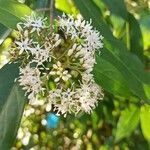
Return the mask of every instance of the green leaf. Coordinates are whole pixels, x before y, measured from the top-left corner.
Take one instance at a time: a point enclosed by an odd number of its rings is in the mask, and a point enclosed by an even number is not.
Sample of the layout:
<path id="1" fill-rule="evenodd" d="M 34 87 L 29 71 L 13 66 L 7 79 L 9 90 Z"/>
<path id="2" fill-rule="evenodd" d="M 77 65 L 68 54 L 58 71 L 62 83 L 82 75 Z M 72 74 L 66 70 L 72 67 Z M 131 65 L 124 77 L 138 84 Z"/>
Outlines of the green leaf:
<path id="1" fill-rule="evenodd" d="M 128 15 L 127 10 L 125 6 L 124 0 L 103 0 L 103 1 L 107 6 L 110 10 L 110 11 L 119 16 L 120 16 L 126 20 L 128 19 Z"/>
<path id="2" fill-rule="evenodd" d="M 101 54 L 103 54 L 98 58 L 100 59 L 102 58 L 109 62 L 113 65 L 120 71 L 122 75 L 125 79 L 128 85 L 130 90 L 133 94 L 146 101 L 146 102 L 150 102 L 150 95 L 148 94 L 150 91 L 150 75 L 144 71 L 144 67 L 136 56 L 133 55 L 128 53 L 124 53 L 123 51 L 116 54 L 114 52 L 104 48 Z M 100 67 L 99 69 L 101 69 Z"/>
<path id="3" fill-rule="evenodd" d="M 101 56 L 98 58 L 101 59 L 101 58 L 110 63 L 116 68 L 118 69 L 126 81 L 130 90 L 133 94 L 146 101 L 146 102 L 150 102 L 150 98 L 146 91 L 145 90 L 144 86 L 146 85 L 146 90 L 150 91 L 150 74 L 149 74 L 144 71 L 144 67 L 140 60 L 134 55 L 133 55 L 129 52 L 124 44 L 113 36 L 109 28 L 102 18 L 101 12 L 100 10 L 92 0 L 85 0 L 87 1 L 82 0 L 78 1 L 79 0 L 74 0 L 75 3 L 84 17 L 88 20 L 92 19 L 93 21 L 93 26 L 94 26 L 101 32 L 104 37 L 104 47 L 105 47 L 102 51 Z M 112 78 L 115 76 L 111 76 Z M 100 66 L 99 69 L 101 69 Z"/>
<path id="4" fill-rule="evenodd" d="M 10 33 L 11 31 L 11 29 L 9 29 L 5 26 L 2 24 L 0 24 L 0 46 L 7 37 Z"/>
<path id="5" fill-rule="evenodd" d="M 66 13 L 73 14 L 71 13 L 76 14 L 77 12 L 77 11 L 72 2 L 73 1 L 63 0 L 56 0 L 55 3 L 55 5 L 57 9 Z"/>
<path id="6" fill-rule="evenodd" d="M 126 20 L 129 24 L 129 37 L 130 47 L 129 47 L 131 51 L 132 52 L 138 56 L 141 61 L 143 61 L 143 40 L 141 30 L 138 22 L 132 14 L 127 11 L 125 4 L 123 0 L 112 0 L 114 1 L 107 0 L 103 0 L 103 1 L 108 7 L 110 11 L 118 16 L 119 16 Z M 115 6 L 114 4 L 115 2 Z"/>
<path id="7" fill-rule="evenodd" d="M 143 40 L 141 30 L 138 22 L 132 14 L 128 13 L 129 30 L 130 42 L 130 51 L 137 55 L 142 62 L 144 58 L 143 55 Z"/>
<path id="8" fill-rule="evenodd" d="M 95 81 L 101 85 L 104 89 L 105 90 L 115 95 L 115 94 L 118 95 L 125 97 L 130 97 L 130 95 L 132 95 L 129 89 L 128 85 L 126 81 L 118 70 L 117 68 L 116 68 L 111 64 L 107 61 L 102 58 L 100 60 L 98 55 L 96 61 L 97 63 L 94 68 L 94 71 Z"/>
<path id="9" fill-rule="evenodd" d="M 17 84 L 14 84 L 14 85 L 11 90 L 8 96 L 7 101 L 4 106 L 0 114 L 0 149 L 5 150 L 9 150 L 12 146 L 16 138 L 17 133 L 20 123 L 24 108 L 26 102 L 25 99 L 24 93 L 21 89 Z"/>
<path id="10" fill-rule="evenodd" d="M 68 13 L 72 13 L 72 12 L 69 2 L 65 0 L 56 0 L 56 8 L 62 11 L 64 11 Z"/>
<path id="11" fill-rule="evenodd" d="M 9 150 L 14 142 L 17 132 L 20 122 L 24 107 L 25 103 L 26 103 L 24 93 L 21 88 L 18 84 L 13 81 L 18 77 L 19 73 L 18 64 L 6 64 L 0 71 L 0 114 L 0 149 L 3 150 Z"/>
<path id="12" fill-rule="evenodd" d="M 1 23 L 7 27 L 11 28 L 15 28 L 17 23 L 21 21 L 21 17 L 23 17 L 25 15 L 29 15 L 31 13 L 31 9 L 29 7 L 14 0 L 0 0 L 0 23 Z"/>
<path id="13" fill-rule="evenodd" d="M 19 68 L 18 64 L 7 64 L 1 69 L 0 70 L 0 84 L 1 82 L 0 87 L 0 112 L 1 112 L 3 107 L 7 101 L 8 96 L 14 84 L 14 80 L 19 76 Z"/>
<path id="14" fill-rule="evenodd" d="M 143 135 L 148 142 L 150 142 L 150 105 L 145 105 L 141 107 L 140 116 L 141 127 Z"/>
<path id="15" fill-rule="evenodd" d="M 136 106 L 131 106 L 131 107 L 123 111 L 122 112 L 118 122 L 117 127 L 115 139 L 116 143 L 117 142 L 124 138 L 129 136 L 135 129 L 137 126 L 139 122 L 140 117 L 140 113 L 138 112 L 140 112 L 139 108 L 135 107 Z"/>
<path id="16" fill-rule="evenodd" d="M 37 0 L 35 3 L 33 8 L 36 9 L 44 8 L 48 8 L 49 4 L 49 0 Z M 50 0 L 50 1 L 51 1 L 52 0 Z"/>

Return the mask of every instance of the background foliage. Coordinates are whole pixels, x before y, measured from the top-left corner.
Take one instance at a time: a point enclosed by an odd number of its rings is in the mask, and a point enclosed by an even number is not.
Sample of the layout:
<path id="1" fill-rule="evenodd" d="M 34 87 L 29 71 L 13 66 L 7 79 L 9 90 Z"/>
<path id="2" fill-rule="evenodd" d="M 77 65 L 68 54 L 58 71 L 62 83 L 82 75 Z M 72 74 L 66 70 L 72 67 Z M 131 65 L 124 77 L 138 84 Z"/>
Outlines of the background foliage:
<path id="1" fill-rule="evenodd" d="M 18 77 L 18 64 L 11 64 L 3 65 L 8 59 L 8 50 L 11 43 L 15 37 L 15 28 L 17 23 L 21 20 L 24 15 L 29 15 L 32 10 L 42 13 L 49 18 L 49 10 L 50 0 L 28 0 L 24 1 L 10 0 L 0 0 L 0 59 L 2 68 L 0 72 L 0 149 L 4 150 L 8 150 L 13 146 L 13 150 L 20 149 L 30 150 L 47 149 L 69 149 L 73 150 L 80 149 L 108 150 L 112 149 L 119 150 L 123 149 L 147 150 L 150 148 L 150 75 L 150 32 L 149 28 L 150 24 L 150 2 L 147 0 L 136 0 L 138 1 L 129 0 L 55 0 L 55 6 L 54 17 L 56 17 L 64 12 L 76 16 L 79 12 L 87 20 L 92 19 L 92 24 L 104 37 L 104 47 L 100 56 L 96 55 L 97 63 L 94 69 L 94 74 L 96 82 L 103 87 L 105 95 L 104 100 L 100 102 L 98 106 L 92 115 L 81 114 L 76 117 L 72 116 L 56 118 L 51 118 L 51 114 L 47 114 L 42 108 L 32 109 L 27 105 L 23 92 L 16 82 L 14 84 L 14 79 Z M 26 109 L 31 110 L 22 118 L 21 127 L 19 130 L 19 136 L 15 139 L 24 108 L 26 113 Z M 44 127 L 41 123 L 45 117 L 50 124 Z M 28 132 L 28 136 L 24 134 Z"/>

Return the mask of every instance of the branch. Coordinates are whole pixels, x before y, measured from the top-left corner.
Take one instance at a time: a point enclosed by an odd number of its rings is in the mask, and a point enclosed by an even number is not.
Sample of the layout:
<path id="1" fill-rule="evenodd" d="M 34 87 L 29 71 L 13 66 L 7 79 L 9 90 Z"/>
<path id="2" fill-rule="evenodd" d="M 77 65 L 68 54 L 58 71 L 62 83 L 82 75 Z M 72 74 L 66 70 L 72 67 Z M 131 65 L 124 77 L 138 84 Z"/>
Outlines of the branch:
<path id="1" fill-rule="evenodd" d="M 38 8 L 40 9 L 36 9 L 36 11 L 50 11 L 50 8 Z"/>
<path id="2" fill-rule="evenodd" d="M 50 9 L 49 14 L 50 12 L 49 16 L 50 14 L 50 29 L 52 33 L 53 30 L 53 21 L 54 17 L 53 19 L 54 7 L 54 2 L 56 1 L 52 0 L 50 2 Z"/>

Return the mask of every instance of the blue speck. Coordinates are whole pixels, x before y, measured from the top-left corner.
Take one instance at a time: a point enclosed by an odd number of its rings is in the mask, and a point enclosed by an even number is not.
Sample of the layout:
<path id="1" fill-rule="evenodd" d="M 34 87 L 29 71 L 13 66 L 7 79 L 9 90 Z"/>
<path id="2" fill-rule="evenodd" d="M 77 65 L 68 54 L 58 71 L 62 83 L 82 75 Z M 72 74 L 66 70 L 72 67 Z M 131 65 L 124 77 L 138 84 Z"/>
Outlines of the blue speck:
<path id="1" fill-rule="evenodd" d="M 50 113 L 49 115 L 48 113 L 47 120 L 47 127 L 50 128 L 57 128 L 59 120 L 59 117 L 54 114 Z"/>

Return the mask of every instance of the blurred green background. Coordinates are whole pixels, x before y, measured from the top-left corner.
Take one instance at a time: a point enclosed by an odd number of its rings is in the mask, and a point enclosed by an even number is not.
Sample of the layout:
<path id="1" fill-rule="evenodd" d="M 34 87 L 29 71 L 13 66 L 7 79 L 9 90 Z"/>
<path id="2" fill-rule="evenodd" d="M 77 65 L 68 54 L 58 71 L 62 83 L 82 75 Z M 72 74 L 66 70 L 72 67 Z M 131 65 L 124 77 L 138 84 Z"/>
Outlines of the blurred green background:
<path id="1" fill-rule="evenodd" d="M 118 73 L 116 77 L 115 74 L 119 69 L 115 71 L 114 65 L 107 63 L 103 59 L 107 72 L 107 67 L 114 69 L 110 74 L 110 79 L 112 73 L 112 81 L 107 81 L 104 76 L 97 80 L 104 89 L 105 96 L 103 101 L 100 101 L 98 106 L 91 115 L 82 114 L 82 113 L 77 116 L 68 115 L 67 118 L 57 117 L 52 113 L 46 113 L 42 107 L 34 108 L 26 105 L 24 113 L 18 133 L 17 138 L 13 146 L 12 150 L 146 150 L 150 149 L 150 106 L 144 102 L 144 100 L 137 94 L 130 94 L 129 88 L 127 87 L 125 82 L 121 82 L 123 77 Z M 100 21 L 100 18 L 108 28 L 114 36 L 126 46 L 130 52 L 137 56 L 142 63 L 145 70 L 150 71 L 150 0 L 86 0 L 55 0 L 54 17 L 56 17 L 64 12 L 75 16 L 80 13 L 87 19 L 93 17 Z M 14 40 L 15 34 L 13 30 L 1 24 L 0 25 L 0 68 L 9 61 L 9 55 L 8 50 L 11 43 Z M 50 0 L 18 0 L 20 4 L 23 3 L 39 13 L 42 13 L 49 18 L 49 10 Z M 102 31 L 102 35 L 105 37 L 105 26 L 100 25 L 100 31 Z M 139 68 L 134 68 L 134 71 L 140 70 L 140 65 Z M 105 39 L 109 38 L 110 35 L 107 35 Z M 108 43 L 104 41 L 104 46 Z M 150 95 L 149 91 L 145 94 Z M 45 122 L 49 123 L 45 126 Z M 144 76 L 142 80 L 145 80 Z M 122 80 L 128 80 L 126 78 Z M 132 59 L 130 65 L 132 64 Z M 89 10 L 89 12 L 85 11 Z M 100 78 L 97 74 L 98 78 Z"/>

